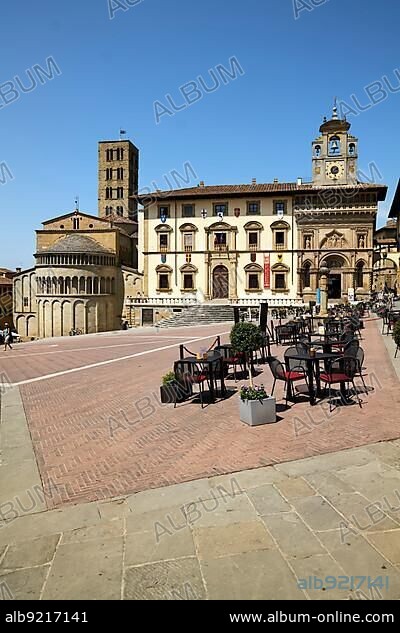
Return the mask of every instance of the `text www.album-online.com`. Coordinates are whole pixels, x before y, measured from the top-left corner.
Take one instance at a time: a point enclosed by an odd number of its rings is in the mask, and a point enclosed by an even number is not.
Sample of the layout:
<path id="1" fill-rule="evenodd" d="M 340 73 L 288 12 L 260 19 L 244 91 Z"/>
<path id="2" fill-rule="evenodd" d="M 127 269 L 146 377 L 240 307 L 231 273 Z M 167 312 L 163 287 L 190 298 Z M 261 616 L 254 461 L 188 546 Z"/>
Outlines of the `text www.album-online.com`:
<path id="1" fill-rule="evenodd" d="M 394 623 L 395 619 L 393 613 L 385 614 L 372 613 L 366 614 L 352 613 L 354 614 L 340 612 L 330 613 L 322 613 L 315 615 L 300 613 L 295 613 L 273 612 L 275 613 L 257 614 L 229 614 L 230 622 L 267 623 L 310 623 L 314 622 L 323 623 L 342 623 L 346 622 L 351 623 L 353 622 L 360 623 L 366 622 L 371 623 Z"/>

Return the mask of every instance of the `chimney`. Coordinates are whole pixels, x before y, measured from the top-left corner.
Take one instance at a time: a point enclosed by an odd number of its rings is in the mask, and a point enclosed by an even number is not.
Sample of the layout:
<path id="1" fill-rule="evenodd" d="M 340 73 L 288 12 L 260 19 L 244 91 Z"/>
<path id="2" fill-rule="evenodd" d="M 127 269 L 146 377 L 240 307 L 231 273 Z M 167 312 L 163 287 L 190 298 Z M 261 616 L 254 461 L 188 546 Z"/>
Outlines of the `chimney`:
<path id="1" fill-rule="evenodd" d="M 276 183 L 278 183 L 278 181 L 279 183 L 278 178 L 274 178 L 273 182 Z"/>
<path id="2" fill-rule="evenodd" d="M 19 267 L 16 268 L 16 273 L 19 274 L 21 273 L 22 269 Z"/>
<path id="3" fill-rule="evenodd" d="M 205 186 L 205 182 L 204 181 L 200 181 L 199 186 L 200 187 L 204 187 Z"/>
<path id="4" fill-rule="evenodd" d="M 300 176 L 297 180 L 297 185 L 300 186 L 302 185 L 302 179 Z"/>
<path id="5" fill-rule="evenodd" d="M 256 178 L 252 178 L 252 185 L 256 185 L 257 183 L 257 182 Z"/>

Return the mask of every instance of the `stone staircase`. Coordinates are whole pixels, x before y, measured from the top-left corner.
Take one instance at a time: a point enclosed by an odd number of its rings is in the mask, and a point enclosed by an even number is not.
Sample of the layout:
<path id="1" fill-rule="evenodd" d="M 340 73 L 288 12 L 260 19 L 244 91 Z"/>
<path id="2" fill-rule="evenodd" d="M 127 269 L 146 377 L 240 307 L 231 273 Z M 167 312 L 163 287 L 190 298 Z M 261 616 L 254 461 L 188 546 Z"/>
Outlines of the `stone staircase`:
<path id="1" fill-rule="evenodd" d="M 179 313 L 174 313 L 171 317 L 161 320 L 157 325 L 161 328 L 186 327 L 200 325 L 206 325 L 218 323 L 234 322 L 234 314 L 233 307 L 227 304 L 215 303 L 205 303 L 203 304 L 197 304 L 183 310 Z"/>

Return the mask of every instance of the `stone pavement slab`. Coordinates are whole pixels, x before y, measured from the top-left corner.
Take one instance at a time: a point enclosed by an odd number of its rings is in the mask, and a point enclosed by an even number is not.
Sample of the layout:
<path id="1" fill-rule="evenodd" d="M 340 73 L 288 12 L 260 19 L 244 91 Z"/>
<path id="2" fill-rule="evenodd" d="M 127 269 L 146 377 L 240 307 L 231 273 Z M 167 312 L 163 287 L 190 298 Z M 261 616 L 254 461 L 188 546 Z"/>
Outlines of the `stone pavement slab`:
<path id="1" fill-rule="evenodd" d="M 202 600 L 206 599 L 206 594 L 199 564 L 196 558 L 192 557 L 176 561 L 168 561 L 128 568 L 125 573 L 124 600 Z"/>
<path id="2" fill-rule="evenodd" d="M 104 599 L 111 600 L 117 600 L 121 599 L 122 573 L 123 539 L 119 538 L 96 539 L 75 543 L 67 543 L 58 547 L 51 570 L 44 589 L 43 600 L 100 600 Z"/>
<path id="3" fill-rule="evenodd" d="M 205 528 L 194 528 L 193 534 L 197 552 L 200 559 L 205 559 L 216 558 L 244 553 L 251 551 L 258 551 L 266 549 L 275 549 L 274 542 L 263 524 L 260 520 L 249 522 L 242 522 L 224 526 L 217 526 Z"/>
<path id="4" fill-rule="evenodd" d="M 326 554 L 326 550 L 315 535 L 305 524 L 297 513 L 293 512 L 288 512 L 275 515 L 263 516 L 262 519 L 271 535 L 275 539 L 277 546 L 284 555 L 289 558 L 306 558 L 315 555 L 319 555 Z"/>
<path id="5" fill-rule="evenodd" d="M 266 550 L 246 553 L 214 559 L 201 560 L 201 566 L 209 599 L 214 600 L 301 600 L 306 599 L 304 592 L 297 587 L 297 581 L 295 575 L 291 570 L 282 556 L 277 550 Z"/>

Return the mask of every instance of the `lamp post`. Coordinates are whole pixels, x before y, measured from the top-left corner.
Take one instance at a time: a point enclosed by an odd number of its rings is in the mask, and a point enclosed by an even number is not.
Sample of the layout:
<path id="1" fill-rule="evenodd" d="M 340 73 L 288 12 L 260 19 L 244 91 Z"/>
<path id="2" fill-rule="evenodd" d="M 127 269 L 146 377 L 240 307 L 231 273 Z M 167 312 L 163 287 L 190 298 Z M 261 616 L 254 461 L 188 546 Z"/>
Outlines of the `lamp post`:
<path id="1" fill-rule="evenodd" d="M 329 269 L 326 265 L 322 265 L 319 271 L 320 279 L 319 277 L 320 299 L 320 312 L 319 317 L 328 317 L 328 287 Z"/>

